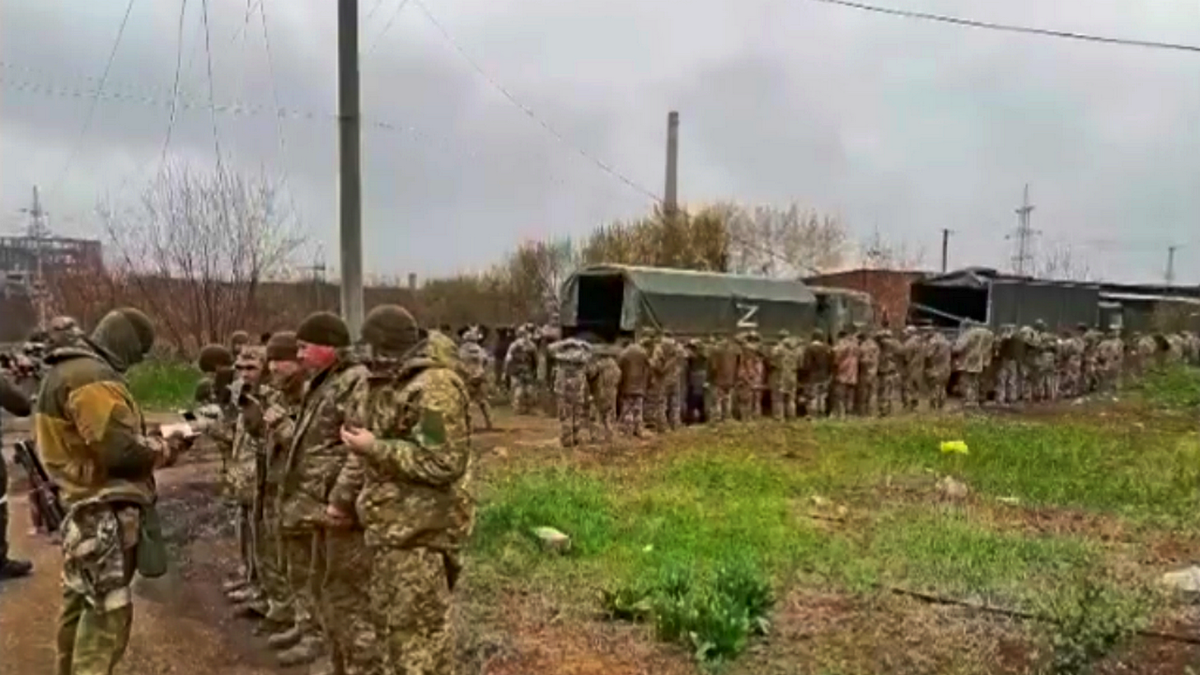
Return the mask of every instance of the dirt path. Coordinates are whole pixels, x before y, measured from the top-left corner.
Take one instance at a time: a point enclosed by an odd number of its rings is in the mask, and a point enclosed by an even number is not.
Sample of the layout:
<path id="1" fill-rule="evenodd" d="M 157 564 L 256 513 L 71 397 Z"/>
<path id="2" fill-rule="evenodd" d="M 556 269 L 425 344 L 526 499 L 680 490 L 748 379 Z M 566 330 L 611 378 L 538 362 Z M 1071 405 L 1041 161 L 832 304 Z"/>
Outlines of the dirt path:
<path id="1" fill-rule="evenodd" d="M 237 627 L 205 619 L 220 614 L 214 582 L 195 584 L 168 577 L 162 584 L 166 591 L 153 594 L 160 600 L 147 600 L 145 592 L 136 598 L 134 631 L 127 657 L 117 672 L 123 675 L 205 675 L 212 673 L 227 675 L 267 675 L 275 671 L 255 665 L 254 655 L 232 642 L 230 634 Z M 11 505 L 10 543 L 14 555 L 32 560 L 36 572 L 27 579 L 4 582 L 0 591 L 0 675 L 52 675 L 54 671 L 54 634 L 59 604 L 61 559 L 58 547 L 44 538 L 29 535 L 29 513 L 24 495 L 13 499 Z M 164 472 L 165 492 L 170 492 L 169 483 L 185 479 L 197 470 L 194 466 Z M 250 624 L 242 624 L 243 631 L 248 632 Z"/>

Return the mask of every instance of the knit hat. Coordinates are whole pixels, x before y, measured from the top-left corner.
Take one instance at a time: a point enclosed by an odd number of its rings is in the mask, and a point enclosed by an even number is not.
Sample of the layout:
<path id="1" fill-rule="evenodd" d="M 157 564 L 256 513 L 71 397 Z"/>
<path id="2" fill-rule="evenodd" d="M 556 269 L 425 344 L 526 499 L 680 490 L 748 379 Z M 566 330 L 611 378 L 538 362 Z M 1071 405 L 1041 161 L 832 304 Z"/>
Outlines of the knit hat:
<path id="1" fill-rule="evenodd" d="M 374 349 L 384 353 L 403 354 L 421 340 L 415 318 L 405 309 L 397 305 L 381 305 L 372 309 L 365 317 L 362 330 L 363 340 Z"/>
<path id="2" fill-rule="evenodd" d="M 292 361 L 298 359 L 298 341 L 294 332 L 286 331 L 273 334 L 268 340 L 266 344 L 266 357 L 268 361 Z"/>
<path id="3" fill-rule="evenodd" d="M 209 344 L 202 348 L 199 355 L 197 364 L 200 370 L 205 373 L 211 373 L 220 368 L 228 368 L 233 366 L 234 360 L 232 353 L 224 346 L 217 344 Z"/>
<path id="4" fill-rule="evenodd" d="M 303 320 L 296 332 L 296 340 L 316 345 L 339 348 L 348 347 L 350 343 L 349 331 L 343 320 L 335 314 L 328 312 L 315 312 Z"/>

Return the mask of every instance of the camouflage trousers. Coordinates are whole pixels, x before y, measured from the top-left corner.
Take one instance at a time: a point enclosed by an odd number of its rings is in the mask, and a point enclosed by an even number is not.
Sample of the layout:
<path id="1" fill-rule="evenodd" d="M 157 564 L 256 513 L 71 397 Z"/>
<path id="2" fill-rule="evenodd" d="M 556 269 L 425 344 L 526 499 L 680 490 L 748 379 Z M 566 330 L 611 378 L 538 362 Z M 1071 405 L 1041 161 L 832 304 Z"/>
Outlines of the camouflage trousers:
<path id="1" fill-rule="evenodd" d="M 257 554 L 258 570 L 260 583 L 272 607 L 271 619 L 281 623 L 291 622 L 294 618 L 292 610 L 292 595 L 289 589 L 286 573 L 286 563 L 279 536 L 278 525 L 273 508 L 265 506 L 262 519 L 257 525 Z M 269 494 L 264 498 L 266 505 L 274 502 L 273 498 Z"/>
<path id="2" fill-rule="evenodd" d="M 651 381 L 647 387 L 643 405 L 643 424 L 657 433 L 661 433 L 666 430 L 664 390 L 661 384 Z"/>
<path id="3" fill-rule="evenodd" d="M 443 552 L 427 548 L 384 548 L 377 550 L 369 584 L 370 604 L 375 633 L 379 636 L 384 673 L 400 675 L 447 675 L 455 672 L 454 639 L 450 616 L 452 598 L 451 563 Z"/>
<path id="4" fill-rule="evenodd" d="M 808 407 L 807 412 L 808 416 L 813 417 L 822 417 L 828 414 L 829 394 L 829 382 L 810 383 L 807 388 Z"/>
<path id="5" fill-rule="evenodd" d="M 855 393 L 855 411 L 862 416 L 873 416 L 877 413 L 878 399 L 878 381 L 877 377 L 864 377 L 860 374 L 859 380 Z"/>
<path id="6" fill-rule="evenodd" d="M 512 378 L 511 387 L 511 405 L 515 414 L 524 415 L 531 414 L 536 404 L 537 396 L 536 380 L 530 375 L 519 375 Z"/>
<path id="7" fill-rule="evenodd" d="M 846 383 L 835 381 L 834 380 L 830 394 L 830 412 L 831 416 L 841 419 L 845 418 L 849 414 L 853 412 L 855 400 L 856 385 L 851 383 Z"/>
<path id="8" fill-rule="evenodd" d="M 878 380 L 878 393 L 877 393 L 879 412 L 880 416 L 890 416 L 894 411 L 897 406 L 900 386 L 900 374 L 897 372 L 881 374 Z"/>
<path id="9" fill-rule="evenodd" d="M 257 586 L 259 582 L 257 569 L 254 533 L 254 525 L 251 521 L 252 513 L 251 505 L 238 503 L 234 509 L 234 529 L 239 549 L 239 569 L 245 581 Z"/>
<path id="10" fill-rule="evenodd" d="M 940 410 L 944 408 L 947 398 L 947 390 L 949 382 L 949 375 L 935 372 L 927 375 L 930 405 L 932 410 Z"/>
<path id="11" fill-rule="evenodd" d="M 758 389 L 748 384 L 743 384 L 739 383 L 735 390 L 737 402 L 737 411 L 740 419 L 746 421 L 758 419 L 761 415 L 761 400 Z"/>
<path id="12" fill-rule="evenodd" d="M 1075 397 L 1080 396 L 1086 393 L 1083 386 L 1083 379 L 1082 364 L 1074 363 L 1069 363 L 1064 370 L 1059 386 L 1060 390 L 1060 395 L 1064 396 Z"/>
<path id="13" fill-rule="evenodd" d="M 975 408 L 979 406 L 981 402 L 981 373 L 964 371 L 960 373 L 959 385 L 964 407 Z"/>
<path id="14" fill-rule="evenodd" d="M 712 421 L 722 422 L 733 418 L 733 388 L 717 386 L 713 388 L 712 417 Z"/>
<path id="15" fill-rule="evenodd" d="M 7 465 L 1 456 L 0 459 L 0 566 L 7 560 L 8 546 L 7 534 L 8 528 L 8 503 L 7 488 L 8 484 L 7 469 Z M 30 504 L 34 505 L 34 500 L 30 498 Z M 31 512 L 36 511 L 36 508 L 31 508 Z"/>
<path id="16" fill-rule="evenodd" d="M 581 443 L 582 433 L 588 423 L 586 399 L 586 383 L 581 380 L 572 379 L 565 382 L 561 380 L 556 384 L 557 414 L 560 426 L 560 442 L 563 447 L 572 447 Z"/>
<path id="17" fill-rule="evenodd" d="M 918 410 L 922 396 L 923 380 L 922 376 L 907 376 L 902 379 L 900 395 L 902 404 L 905 410 L 914 411 Z"/>
<path id="18" fill-rule="evenodd" d="M 311 531 L 282 531 L 279 538 L 285 566 L 284 572 L 292 602 L 292 607 L 296 625 L 306 635 L 316 635 L 319 631 L 317 624 L 318 613 L 317 596 L 321 571 L 318 566 L 324 556 L 318 554 L 316 547 L 324 542 Z"/>
<path id="19" fill-rule="evenodd" d="M 372 618 L 370 590 L 364 580 L 369 579 L 372 571 L 372 553 L 364 544 L 362 531 L 348 529 L 326 529 L 318 535 L 323 541 L 323 575 L 318 596 L 321 628 L 330 646 L 336 671 L 345 675 L 373 675 L 381 671 L 382 655 Z"/>
<path id="20" fill-rule="evenodd" d="M 136 555 L 141 512 L 136 506 L 95 503 L 78 506 L 71 511 L 63 526 L 63 598 L 57 633 L 57 675 L 110 675 L 122 658 L 128 645 L 133 617 L 131 584 L 136 567 Z"/>
<path id="21" fill-rule="evenodd" d="M 588 416 L 590 436 L 594 442 L 612 443 L 613 437 L 613 430 L 617 423 L 617 403 L 615 393 L 603 393 L 598 396 L 591 396 L 591 404 Z"/>
<path id="22" fill-rule="evenodd" d="M 644 407 L 644 396 L 639 394 L 629 394 L 622 397 L 621 402 L 621 427 L 624 434 L 640 438 L 642 436 Z"/>
<path id="23" fill-rule="evenodd" d="M 490 403 L 491 389 L 486 379 L 479 380 L 473 380 L 467 383 L 467 390 L 471 403 L 475 404 L 479 409 L 484 421 L 485 428 L 492 429 L 492 421 Z"/>
<path id="24" fill-rule="evenodd" d="M 664 389 L 663 404 L 663 416 L 670 429 L 679 429 L 682 425 L 682 414 L 684 402 L 684 393 L 682 385 L 677 376 L 673 381 L 667 383 Z"/>
<path id="25" fill-rule="evenodd" d="M 1021 381 L 1019 368 L 1017 362 L 1013 360 L 1005 360 L 1000 362 L 997 372 L 996 383 L 996 402 L 1001 405 L 1017 403 L 1021 400 Z"/>
<path id="26" fill-rule="evenodd" d="M 796 392 L 794 388 L 783 388 L 777 387 L 772 389 L 771 394 L 771 399 L 772 417 L 777 420 L 789 420 L 797 418 Z"/>
<path id="27" fill-rule="evenodd" d="M 1082 367 L 1081 382 L 1081 395 L 1095 391 L 1097 387 L 1097 371 L 1096 364 L 1085 360 Z"/>

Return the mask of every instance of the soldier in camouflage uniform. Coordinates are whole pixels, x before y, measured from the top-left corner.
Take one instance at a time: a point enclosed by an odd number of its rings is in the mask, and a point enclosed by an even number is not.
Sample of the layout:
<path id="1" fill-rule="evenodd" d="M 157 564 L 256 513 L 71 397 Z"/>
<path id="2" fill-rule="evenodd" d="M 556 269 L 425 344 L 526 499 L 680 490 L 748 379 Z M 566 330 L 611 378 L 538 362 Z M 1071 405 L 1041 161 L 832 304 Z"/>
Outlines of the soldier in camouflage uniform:
<path id="1" fill-rule="evenodd" d="M 505 358 L 505 371 L 510 380 L 512 407 L 515 414 L 522 415 L 531 414 L 536 400 L 537 360 L 537 347 L 533 342 L 526 327 L 522 327 L 517 333 L 517 338 L 510 346 Z"/>
<path id="2" fill-rule="evenodd" d="M 1048 332 L 1045 322 L 1039 319 L 1035 323 L 1033 328 L 1035 336 L 1031 344 L 1034 380 L 1033 388 L 1036 401 L 1052 401 L 1052 379 L 1055 360 L 1056 346 L 1056 338 Z"/>
<path id="3" fill-rule="evenodd" d="M 301 642 L 278 656 L 279 664 L 287 666 L 310 662 L 318 658 L 326 644 L 332 649 L 329 659 L 316 666 L 320 669 L 338 668 L 358 653 L 354 649 L 347 652 L 346 635 L 357 627 L 355 611 L 362 609 L 362 580 L 369 572 L 368 558 L 359 529 L 355 529 L 348 504 L 330 502 L 331 488 L 342 480 L 349 452 L 340 435 L 341 427 L 354 413 L 350 394 L 368 378 L 368 369 L 354 358 L 346 325 L 335 314 L 320 312 L 308 316 L 296 331 L 301 360 L 312 376 L 300 410 L 286 461 L 286 472 L 278 497 L 281 533 L 294 542 L 309 539 L 312 554 L 307 560 L 301 551 L 289 548 L 289 573 L 296 596 L 298 622 L 318 621 L 320 634 L 310 625 L 303 626 Z"/>
<path id="4" fill-rule="evenodd" d="M 724 422 L 733 418 L 733 403 L 737 380 L 738 364 L 740 357 L 740 346 L 726 335 L 722 335 L 711 347 L 709 362 L 710 372 L 709 381 L 713 391 L 713 399 L 711 419 L 716 422 Z"/>
<path id="5" fill-rule="evenodd" d="M 586 370 L 589 398 L 591 408 L 588 417 L 592 442 L 612 443 L 613 431 L 617 421 L 618 399 L 622 373 L 617 361 L 615 348 L 607 347 L 597 347 Z"/>
<path id="6" fill-rule="evenodd" d="M 1124 345 L 1120 337 L 1119 329 L 1114 329 L 1107 338 L 1100 343 L 1098 350 L 1098 365 L 1100 373 L 1100 391 L 1111 393 L 1121 387 L 1121 379 L 1124 351 Z"/>
<path id="7" fill-rule="evenodd" d="M 709 351 L 705 344 L 699 339 L 690 339 L 685 348 L 686 353 L 685 364 L 685 402 L 683 420 L 684 424 L 705 424 L 708 420 L 709 408 L 707 397 L 709 390 L 708 382 L 709 368 Z"/>
<path id="8" fill-rule="evenodd" d="M 143 359 L 154 344 L 154 326 L 144 314 L 131 308 L 109 311 L 86 341 L 59 348 L 47 356 L 48 369 L 36 403 L 35 424 L 38 454 L 44 467 L 59 490 L 67 515 L 62 527 L 63 600 L 57 629 L 57 675 L 108 675 L 122 659 L 130 637 L 133 614 L 131 582 L 135 571 L 157 575 L 164 570 L 140 568 L 140 563 L 165 559 L 164 543 L 151 535 L 155 527 L 143 527 L 143 521 L 157 524 L 155 469 L 172 464 L 181 439 L 147 436 L 141 410 L 126 387 L 122 373 Z"/>
<path id="9" fill-rule="evenodd" d="M 664 396 L 663 395 L 664 414 L 670 429 L 674 430 L 682 426 L 682 416 L 684 401 L 683 376 L 687 358 L 687 352 L 673 336 L 669 330 L 664 330 L 659 345 L 663 349 L 667 364 L 663 386 Z"/>
<path id="10" fill-rule="evenodd" d="M 762 413 L 762 391 L 764 375 L 764 363 L 758 335 L 755 331 L 750 331 L 741 337 L 736 384 L 738 412 L 741 420 L 748 421 L 759 419 Z"/>
<path id="11" fill-rule="evenodd" d="M 1080 328 L 1084 330 L 1083 343 L 1081 393 L 1086 394 L 1096 391 L 1098 384 L 1098 347 L 1103 335 L 1098 331 L 1080 324 Z"/>
<path id="12" fill-rule="evenodd" d="M 259 580 L 267 601 L 266 619 L 281 630 L 267 639 L 272 647 L 289 647 L 302 637 L 296 629 L 292 595 L 287 582 L 284 551 L 281 545 L 276 502 L 284 471 L 285 443 L 280 443 L 278 433 L 285 424 L 294 424 L 294 412 L 303 395 L 304 373 L 298 358 L 298 346 L 293 331 L 272 333 L 264 348 L 270 384 L 260 390 L 260 405 L 245 415 L 248 432 L 256 437 L 262 448 L 256 470 L 257 491 L 254 510 L 256 517 L 256 561 Z"/>
<path id="13" fill-rule="evenodd" d="M 47 334 L 47 340 L 46 347 L 48 351 L 76 344 L 80 341 L 84 334 L 74 318 L 67 316 L 58 316 L 51 320 Z"/>
<path id="14" fill-rule="evenodd" d="M 875 335 L 875 340 L 879 347 L 878 385 L 877 396 L 879 415 L 884 416 L 890 416 L 898 405 L 901 382 L 900 365 L 902 345 L 892 334 L 889 329 L 882 329 Z"/>
<path id="15" fill-rule="evenodd" d="M 855 411 L 862 416 L 874 416 L 878 409 L 878 373 L 880 353 L 880 347 L 873 337 L 867 334 L 863 326 L 857 326 L 858 358 L 859 371 L 856 390 Z"/>
<path id="16" fill-rule="evenodd" d="M 261 415 L 258 389 L 265 364 L 265 351 L 256 347 L 243 347 L 235 362 L 238 384 L 237 388 L 242 392 L 242 400 L 233 402 L 240 408 L 235 421 L 232 449 L 227 471 L 227 477 L 236 509 L 235 531 L 238 539 L 241 568 L 245 570 L 245 587 L 234 596 L 242 602 L 236 613 L 244 616 L 265 615 L 268 608 L 263 595 L 256 557 L 257 543 L 255 539 L 256 525 L 253 518 L 257 487 L 257 470 L 262 451 L 261 436 L 250 432 Z"/>
<path id="17" fill-rule="evenodd" d="M 1086 331 L 1086 326 L 1078 325 L 1074 334 L 1067 333 L 1064 337 L 1063 344 L 1063 350 L 1065 358 L 1063 371 L 1060 383 L 1060 394 L 1069 397 L 1077 397 L 1086 393 L 1083 377 L 1083 361 L 1085 350 L 1084 336 Z"/>
<path id="18" fill-rule="evenodd" d="M 237 330 L 230 335 L 229 342 L 229 349 L 235 358 L 238 356 L 243 348 L 249 345 L 250 340 L 249 335 L 246 331 L 241 330 Z"/>
<path id="19" fill-rule="evenodd" d="M 996 373 L 996 393 L 995 400 L 998 405 L 1010 405 L 1020 401 L 1020 372 L 1019 361 L 1022 355 L 1022 351 L 1015 325 L 1011 324 L 1003 324 L 996 341 L 995 358 L 998 362 Z"/>
<path id="20" fill-rule="evenodd" d="M 826 416 L 829 411 L 830 386 L 833 375 L 833 355 L 823 330 L 813 330 L 812 340 L 805 349 L 803 369 L 807 391 L 807 405 L 806 414 L 810 417 L 820 418 Z"/>
<path id="21" fill-rule="evenodd" d="M 960 383 L 964 406 L 973 408 L 979 406 L 985 395 L 980 386 L 981 376 L 991 360 L 993 351 L 993 335 L 985 326 L 972 322 L 968 322 L 955 345 L 954 350 L 959 357 Z"/>
<path id="22" fill-rule="evenodd" d="M 8 524 L 7 490 L 8 486 L 7 466 L 1 453 L 0 456 L 0 581 L 26 576 L 32 571 L 32 564 L 27 561 L 14 559 L 7 556 L 9 551 L 7 536 Z M 6 374 L 0 371 L 0 408 L 18 417 L 28 417 L 32 412 L 31 402 L 19 388 L 10 382 Z"/>
<path id="23" fill-rule="evenodd" d="M 924 353 L 923 342 L 915 326 L 907 326 L 904 330 L 904 339 L 901 346 L 900 356 L 901 378 L 901 401 L 904 409 L 908 411 L 915 411 L 919 409 L 923 389 L 924 371 Z"/>
<path id="24" fill-rule="evenodd" d="M 346 670 L 347 675 L 359 672 L 404 673 L 408 675 L 440 675 L 455 671 L 454 638 L 450 616 L 453 592 L 462 569 L 461 551 L 473 528 L 475 506 L 470 491 L 472 460 L 468 393 L 446 351 L 428 348 L 428 341 L 413 348 L 418 329 L 410 314 L 406 317 L 409 327 L 392 326 L 382 340 L 369 338 L 364 322 L 364 335 L 372 345 L 373 361 L 383 358 L 397 364 L 385 375 L 375 372 L 367 387 L 355 390 L 358 424 L 349 424 L 341 431 L 342 439 L 359 460 L 352 465 L 362 472 L 356 480 L 344 483 L 346 497 L 356 495 L 354 510 L 363 526 L 372 565 L 362 592 L 369 600 L 371 628 L 359 636 L 359 645 L 375 643 L 382 660 L 380 670 Z"/>
<path id="25" fill-rule="evenodd" d="M 490 409 L 490 396 L 489 375 L 493 367 L 491 357 L 479 343 L 482 338 L 481 334 L 476 328 L 472 328 L 463 335 L 463 341 L 458 353 L 458 358 L 462 364 L 468 389 L 472 402 L 478 406 L 484 419 L 486 429 L 491 430 L 493 426 Z"/>
<path id="26" fill-rule="evenodd" d="M 831 415 L 842 420 L 853 410 L 860 371 L 859 358 L 859 344 L 856 338 L 845 331 L 840 331 L 832 350 L 832 357 L 835 371 L 831 396 Z"/>
<path id="27" fill-rule="evenodd" d="M 926 364 L 925 369 L 926 385 L 929 392 L 931 409 L 940 410 L 944 408 L 947 396 L 953 361 L 953 348 L 946 336 L 932 327 L 928 327 L 926 337 Z"/>
<path id="28" fill-rule="evenodd" d="M 665 389 L 667 361 L 665 351 L 661 347 L 657 332 L 652 328 L 644 331 L 639 343 L 648 356 L 647 380 L 643 416 L 643 420 L 646 426 L 657 433 L 664 433 L 667 425 L 665 417 Z"/>
<path id="29" fill-rule="evenodd" d="M 1039 332 L 1028 325 L 1023 325 L 1018 330 L 1017 335 L 1023 347 L 1023 358 L 1020 363 L 1022 380 L 1022 400 L 1032 402 L 1040 401 L 1039 384 L 1041 379 L 1039 372 L 1040 368 L 1039 355 L 1041 348 L 1041 342 Z"/>
<path id="30" fill-rule="evenodd" d="M 770 350 L 770 361 L 769 382 L 772 412 L 773 418 L 777 420 L 791 420 L 797 416 L 796 394 L 799 348 L 787 330 L 779 330 L 778 341 Z"/>
<path id="31" fill-rule="evenodd" d="M 621 370 L 620 393 L 620 410 L 623 432 L 627 435 L 639 438 L 643 437 L 644 409 L 649 371 L 649 356 L 644 347 L 637 341 L 630 341 L 622 350 L 618 358 L 618 366 Z"/>
<path id="32" fill-rule="evenodd" d="M 555 362 L 555 396 L 558 406 L 557 410 L 560 427 L 560 440 L 562 447 L 569 448 L 580 444 L 584 428 L 588 425 L 587 408 L 587 381 L 586 370 L 592 358 L 592 348 L 589 343 L 573 337 L 552 343 L 548 348 L 549 353 Z"/>

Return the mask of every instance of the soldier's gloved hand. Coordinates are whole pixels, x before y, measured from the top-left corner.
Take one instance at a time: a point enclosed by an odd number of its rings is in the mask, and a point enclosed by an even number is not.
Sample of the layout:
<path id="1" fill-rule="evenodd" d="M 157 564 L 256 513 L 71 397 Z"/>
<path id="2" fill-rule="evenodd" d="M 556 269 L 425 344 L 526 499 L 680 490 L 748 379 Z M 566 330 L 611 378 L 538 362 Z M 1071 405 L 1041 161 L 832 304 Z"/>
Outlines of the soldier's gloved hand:
<path id="1" fill-rule="evenodd" d="M 370 430 L 363 428 L 353 428 L 344 425 L 340 433 L 342 441 L 346 444 L 351 451 L 357 454 L 361 454 L 371 447 L 375 440 L 375 436 Z"/>

